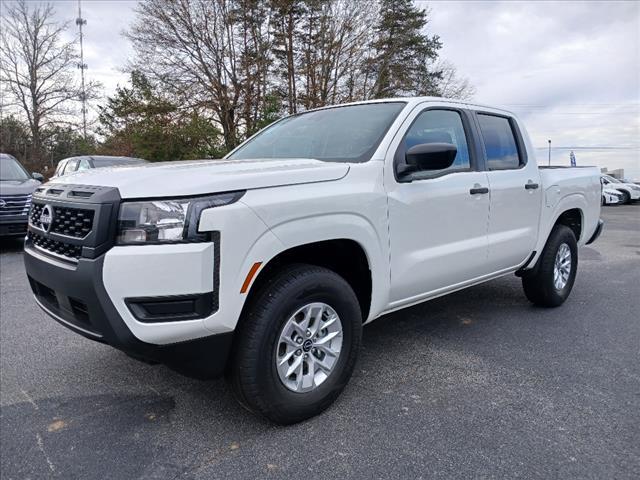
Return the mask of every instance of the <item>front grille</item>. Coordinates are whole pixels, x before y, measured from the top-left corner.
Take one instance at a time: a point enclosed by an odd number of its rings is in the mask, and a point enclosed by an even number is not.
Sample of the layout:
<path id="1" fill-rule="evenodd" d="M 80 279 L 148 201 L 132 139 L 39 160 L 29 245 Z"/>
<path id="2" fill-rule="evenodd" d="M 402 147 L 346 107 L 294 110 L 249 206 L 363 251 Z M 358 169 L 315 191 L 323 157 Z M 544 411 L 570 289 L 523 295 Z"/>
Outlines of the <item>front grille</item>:
<path id="1" fill-rule="evenodd" d="M 94 210 L 54 206 L 53 209 L 53 220 L 49 232 L 68 236 L 76 238 L 84 238 L 90 233 L 93 227 Z M 38 228 L 42 228 L 40 218 L 44 204 L 38 203 L 34 203 L 31 209 L 30 216 L 30 220 L 31 224 Z"/>
<path id="2" fill-rule="evenodd" d="M 31 194 L 27 194 L 25 195 L 4 195 L 0 196 L 0 217 L 27 214 L 31 205 Z"/>
<path id="3" fill-rule="evenodd" d="M 25 248 L 32 247 L 44 252 L 71 261 L 75 261 L 81 258 L 94 259 L 108 251 L 114 244 L 116 217 L 120 203 L 120 198 L 117 188 L 105 187 L 57 184 L 46 184 L 37 188 L 33 196 L 33 200 L 28 217 L 28 235 Z M 44 224 L 40 219 L 50 217 Z"/>
<path id="4" fill-rule="evenodd" d="M 82 251 L 82 246 L 70 244 L 52 239 L 30 230 L 27 234 L 28 239 L 36 246 L 47 251 L 73 260 L 77 260 L 80 258 Z"/>

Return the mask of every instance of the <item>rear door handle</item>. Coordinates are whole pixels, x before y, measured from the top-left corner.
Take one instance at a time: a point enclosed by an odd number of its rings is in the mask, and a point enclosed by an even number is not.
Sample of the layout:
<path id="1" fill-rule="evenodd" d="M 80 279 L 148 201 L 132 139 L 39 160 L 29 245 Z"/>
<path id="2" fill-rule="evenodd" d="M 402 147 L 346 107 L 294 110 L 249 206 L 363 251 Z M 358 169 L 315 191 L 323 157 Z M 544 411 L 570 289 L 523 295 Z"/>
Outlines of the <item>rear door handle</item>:
<path id="1" fill-rule="evenodd" d="M 481 194 L 485 194 L 489 193 L 489 188 L 485 187 L 475 187 L 470 189 L 470 194 L 472 195 Z"/>
<path id="2" fill-rule="evenodd" d="M 525 184 L 525 189 L 529 190 L 532 189 L 537 189 L 539 188 L 539 184 L 531 182 L 527 182 L 529 183 Z"/>

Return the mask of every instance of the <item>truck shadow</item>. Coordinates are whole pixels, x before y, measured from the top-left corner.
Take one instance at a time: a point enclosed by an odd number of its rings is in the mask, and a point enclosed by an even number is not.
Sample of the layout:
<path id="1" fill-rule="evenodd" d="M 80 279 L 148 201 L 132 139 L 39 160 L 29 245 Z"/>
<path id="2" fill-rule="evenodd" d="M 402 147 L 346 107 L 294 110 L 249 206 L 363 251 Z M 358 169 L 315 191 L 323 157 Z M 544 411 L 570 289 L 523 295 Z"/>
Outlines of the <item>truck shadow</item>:
<path id="1" fill-rule="evenodd" d="M 269 435 L 307 434 L 330 417 L 340 417 L 345 404 L 365 402 L 370 394 L 361 392 L 391 388 L 398 379 L 390 374 L 390 368 L 407 369 L 412 360 L 406 358 L 406 353 L 419 350 L 428 351 L 433 336 L 463 343 L 471 341 L 468 333 L 474 325 L 491 320 L 497 311 L 527 309 L 527 304 L 517 279 L 501 279 L 416 306 L 384 317 L 364 328 L 363 349 L 353 381 L 335 408 L 302 424 L 283 429 L 251 415 L 237 404 L 225 380 L 201 381 L 186 378 L 162 366 L 143 365 L 119 352 L 102 347 L 80 351 L 76 360 L 86 363 L 89 373 L 101 379 L 99 390 L 116 385 L 119 393 L 95 395 L 71 395 L 26 401 L 1 407 L 2 472 L 10 478 L 100 478 L 107 471 L 112 478 L 189 478 L 200 470 L 227 460 L 246 442 Z M 77 381 L 73 373 L 56 370 L 61 383 Z M 83 378 L 82 383 L 92 384 L 96 379 Z M 374 377 L 365 372 L 379 372 Z M 123 382 L 129 382 L 131 386 L 123 387 Z"/>
<path id="2" fill-rule="evenodd" d="M 22 251 L 24 243 L 23 237 L 0 237 L 0 253 L 13 253 Z"/>

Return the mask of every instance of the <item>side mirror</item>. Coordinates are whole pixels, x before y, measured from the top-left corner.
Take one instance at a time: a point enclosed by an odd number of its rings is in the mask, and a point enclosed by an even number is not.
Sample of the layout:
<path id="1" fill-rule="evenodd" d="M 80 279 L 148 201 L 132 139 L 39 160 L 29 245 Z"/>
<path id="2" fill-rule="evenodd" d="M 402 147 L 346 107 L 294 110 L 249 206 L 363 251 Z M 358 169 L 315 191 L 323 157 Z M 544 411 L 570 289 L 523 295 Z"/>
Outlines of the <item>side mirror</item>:
<path id="1" fill-rule="evenodd" d="M 43 182 L 45 180 L 43 175 L 39 173 L 35 172 L 32 173 L 32 178 L 38 181 Z"/>
<path id="2" fill-rule="evenodd" d="M 405 154 L 406 163 L 412 171 L 433 170 L 441 170 L 450 167 L 454 162 L 457 152 L 457 147 L 449 143 L 426 143 L 413 146 Z"/>

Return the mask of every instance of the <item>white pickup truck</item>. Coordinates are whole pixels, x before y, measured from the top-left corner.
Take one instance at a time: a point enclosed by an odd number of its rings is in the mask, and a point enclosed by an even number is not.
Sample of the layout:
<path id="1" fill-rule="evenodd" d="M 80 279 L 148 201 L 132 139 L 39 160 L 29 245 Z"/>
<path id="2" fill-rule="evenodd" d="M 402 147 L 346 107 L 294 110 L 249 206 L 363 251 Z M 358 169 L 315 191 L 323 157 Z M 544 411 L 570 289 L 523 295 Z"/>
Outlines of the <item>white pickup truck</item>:
<path id="1" fill-rule="evenodd" d="M 526 298 L 543 307 L 557 307 L 567 299 L 576 278 L 578 246 L 593 242 L 602 230 L 600 173 L 597 168 L 539 168 L 525 129 L 509 111 L 430 97 L 381 100 L 318 109 L 282 119 L 243 143 L 222 160 L 176 162 L 88 171 L 58 178 L 38 188 L 34 194 L 24 258 L 28 276 L 37 304 L 54 319 L 79 334 L 113 346 L 137 358 L 163 363 L 188 375 L 206 378 L 226 373 L 242 405 L 280 424 L 297 422 L 321 412 L 333 402 L 348 382 L 359 352 L 362 326 L 385 314 L 507 274 L 521 275 Z"/>

